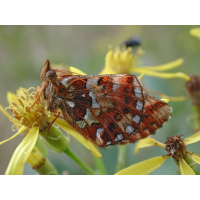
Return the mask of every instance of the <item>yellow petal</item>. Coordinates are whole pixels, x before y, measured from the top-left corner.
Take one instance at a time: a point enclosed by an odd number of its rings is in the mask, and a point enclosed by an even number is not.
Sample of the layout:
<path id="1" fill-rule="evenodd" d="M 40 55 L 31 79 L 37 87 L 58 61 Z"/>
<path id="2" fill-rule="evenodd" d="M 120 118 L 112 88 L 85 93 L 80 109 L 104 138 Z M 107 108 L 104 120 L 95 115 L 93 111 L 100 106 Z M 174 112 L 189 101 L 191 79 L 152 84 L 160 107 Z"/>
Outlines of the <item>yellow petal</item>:
<path id="1" fill-rule="evenodd" d="M 144 73 L 146 75 L 153 76 L 161 78 L 167 78 L 165 79 L 172 78 L 181 78 L 187 80 L 185 81 L 190 81 L 190 77 L 187 75 L 181 72 L 173 73 L 159 73 L 154 71 L 150 71 L 143 69 L 138 68 L 134 68 L 130 71 L 137 73 Z"/>
<path id="2" fill-rule="evenodd" d="M 180 166 L 180 170 L 182 175 L 196 175 L 190 166 L 186 163 L 184 159 L 183 159 L 179 162 Z"/>
<path id="3" fill-rule="evenodd" d="M 181 58 L 180 58 L 176 60 L 165 64 L 151 67 L 150 66 L 148 67 L 149 66 L 145 67 L 139 67 L 137 68 L 145 70 L 150 71 L 148 70 L 152 71 L 150 70 L 155 71 L 166 71 L 172 69 L 176 67 L 178 67 L 185 61 Z"/>
<path id="4" fill-rule="evenodd" d="M 141 139 L 137 144 L 134 151 L 134 154 L 137 154 L 140 148 L 143 148 L 153 146 L 158 146 L 164 148 L 165 148 L 165 144 L 159 142 L 152 138 L 143 138 L 145 139 Z"/>
<path id="5" fill-rule="evenodd" d="M 142 74 L 138 77 L 137 77 L 141 82 L 142 77 L 143 79 L 144 74 L 145 73 Z"/>
<path id="6" fill-rule="evenodd" d="M 196 163 L 200 164 L 200 156 L 192 152 L 188 152 L 188 154 L 187 155 L 193 159 Z"/>
<path id="7" fill-rule="evenodd" d="M 7 100 L 10 105 L 12 102 L 17 103 L 18 102 L 15 94 L 11 93 L 12 92 L 7 92 Z"/>
<path id="8" fill-rule="evenodd" d="M 105 68 L 99 73 L 102 74 L 115 74 L 111 67 L 107 66 L 103 67 Z"/>
<path id="9" fill-rule="evenodd" d="M 21 95 L 25 95 L 24 89 L 25 90 L 27 90 L 21 87 L 16 91 L 16 93 L 19 97 Z M 34 89 L 36 88 L 32 87 L 30 87 Z"/>
<path id="10" fill-rule="evenodd" d="M 96 157 L 101 158 L 102 156 L 98 149 L 96 147 L 92 142 L 88 140 L 84 137 L 71 126 L 66 122 L 60 119 L 57 119 L 55 122 L 55 124 L 64 130 L 77 140 L 87 148 L 92 151 L 92 152 Z"/>
<path id="11" fill-rule="evenodd" d="M 7 117 L 8 117 L 9 120 L 12 121 L 15 126 L 19 129 L 21 126 L 22 125 L 18 123 L 20 122 L 15 118 L 11 117 L 11 116 L 0 104 L 0 111 Z"/>
<path id="12" fill-rule="evenodd" d="M 105 63 L 106 63 L 104 68 L 101 72 L 100 74 L 114 74 L 113 69 L 112 71 L 112 66 L 111 66 L 114 62 L 115 58 L 114 60 L 114 55 L 115 55 L 113 51 L 112 47 L 109 47 L 109 50 L 106 55 L 105 59 Z"/>
<path id="13" fill-rule="evenodd" d="M 27 127 L 23 126 L 18 130 L 18 132 L 16 134 L 5 140 L 1 142 L 0 141 L 0 145 L 1 145 L 6 142 L 14 138 L 21 133 L 27 129 Z"/>
<path id="14" fill-rule="evenodd" d="M 74 67 L 70 66 L 69 68 L 71 72 L 75 74 L 76 75 L 86 75 L 84 72 Z"/>
<path id="15" fill-rule="evenodd" d="M 5 174 L 8 175 L 19 175 L 23 174 L 25 164 L 36 143 L 39 133 L 39 127 L 33 127 L 35 128 L 31 128 L 29 132 L 26 136 L 18 146 L 14 152 L 10 161 L 7 169 Z"/>
<path id="16" fill-rule="evenodd" d="M 69 70 L 69 66 L 65 64 L 62 63 L 58 64 L 51 63 L 51 65 L 54 69 L 65 70 Z"/>
<path id="17" fill-rule="evenodd" d="M 170 102 L 169 101 L 169 99 L 160 99 L 166 103 Z"/>
<path id="18" fill-rule="evenodd" d="M 166 95 L 165 97 L 167 97 L 169 101 L 177 102 L 186 100 L 188 98 L 183 96 L 177 97 L 171 97 Z M 167 103 L 167 102 L 166 101 L 166 103 Z"/>
<path id="19" fill-rule="evenodd" d="M 200 131 L 196 133 L 189 137 L 184 139 L 184 141 L 185 145 L 186 145 L 198 142 L 199 140 L 200 142 Z"/>
<path id="20" fill-rule="evenodd" d="M 6 111 L 0 104 L 0 110 L 4 115 L 10 119 L 10 114 L 7 112 Z"/>
<path id="21" fill-rule="evenodd" d="M 155 95 L 159 95 L 161 99 L 162 98 L 165 99 L 169 99 L 169 101 L 175 101 L 173 102 L 183 101 L 187 99 L 188 98 L 183 96 L 175 97 L 171 97 L 160 92 L 154 91 L 149 90 L 145 88 L 146 92 L 147 90 L 149 94 L 150 92 L 153 96 L 153 93 Z"/>
<path id="22" fill-rule="evenodd" d="M 193 28 L 195 29 L 191 29 L 190 32 L 191 35 L 196 37 L 200 39 L 200 28 Z"/>
<path id="23" fill-rule="evenodd" d="M 169 157 L 170 156 L 158 156 L 160 157 L 155 157 L 144 161 L 133 165 L 118 172 L 114 175 L 145 175 L 149 174 L 154 171 L 162 165 Z"/>

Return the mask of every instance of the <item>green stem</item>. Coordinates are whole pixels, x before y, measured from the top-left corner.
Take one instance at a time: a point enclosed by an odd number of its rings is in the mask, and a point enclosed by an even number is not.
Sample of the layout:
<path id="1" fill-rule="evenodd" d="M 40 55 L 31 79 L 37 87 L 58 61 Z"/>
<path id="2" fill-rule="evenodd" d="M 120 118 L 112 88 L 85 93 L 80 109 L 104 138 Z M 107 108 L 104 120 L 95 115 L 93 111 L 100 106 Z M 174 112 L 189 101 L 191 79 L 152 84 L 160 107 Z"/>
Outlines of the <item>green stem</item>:
<path id="1" fill-rule="evenodd" d="M 192 157 L 186 156 L 185 160 L 187 164 L 191 167 L 195 174 L 199 175 L 199 172 L 197 170 L 197 163 L 191 158 Z"/>
<path id="2" fill-rule="evenodd" d="M 99 171 L 101 175 L 107 175 L 107 173 L 103 163 L 102 159 L 100 159 L 95 156 L 94 157 L 95 163 L 98 168 Z"/>
<path id="3" fill-rule="evenodd" d="M 67 155 L 75 162 L 88 174 L 91 175 L 95 175 L 95 174 L 91 168 L 78 157 L 70 148 L 68 148 L 63 152 Z"/>
<path id="4" fill-rule="evenodd" d="M 119 145 L 118 148 L 118 157 L 116 171 L 117 172 L 123 169 L 125 164 L 126 152 L 126 146 L 124 145 Z"/>
<path id="5" fill-rule="evenodd" d="M 48 159 L 46 159 L 44 165 L 37 169 L 33 169 L 36 171 L 41 175 L 58 175 L 58 173 L 54 166 L 50 162 Z"/>
<path id="6" fill-rule="evenodd" d="M 200 107 L 196 105 L 193 105 L 193 111 L 194 115 L 193 128 L 195 131 L 199 131 L 200 129 Z"/>

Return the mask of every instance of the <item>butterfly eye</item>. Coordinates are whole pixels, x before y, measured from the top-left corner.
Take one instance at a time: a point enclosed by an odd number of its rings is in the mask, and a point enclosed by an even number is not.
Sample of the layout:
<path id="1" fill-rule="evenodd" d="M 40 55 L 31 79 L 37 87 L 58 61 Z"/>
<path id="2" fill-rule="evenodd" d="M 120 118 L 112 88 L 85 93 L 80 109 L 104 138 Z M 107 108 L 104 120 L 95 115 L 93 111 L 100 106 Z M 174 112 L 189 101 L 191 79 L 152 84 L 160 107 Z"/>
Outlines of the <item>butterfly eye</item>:
<path id="1" fill-rule="evenodd" d="M 50 104 L 48 109 L 51 110 L 55 110 L 57 108 L 57 104 L 53 103 Z"/>
<path id="2" fill-rule="evenodd" d="M 56 74 L 54 70 L 49 70 L 46 74 L 46 78 L 51 79 L 56 76 Z"/>

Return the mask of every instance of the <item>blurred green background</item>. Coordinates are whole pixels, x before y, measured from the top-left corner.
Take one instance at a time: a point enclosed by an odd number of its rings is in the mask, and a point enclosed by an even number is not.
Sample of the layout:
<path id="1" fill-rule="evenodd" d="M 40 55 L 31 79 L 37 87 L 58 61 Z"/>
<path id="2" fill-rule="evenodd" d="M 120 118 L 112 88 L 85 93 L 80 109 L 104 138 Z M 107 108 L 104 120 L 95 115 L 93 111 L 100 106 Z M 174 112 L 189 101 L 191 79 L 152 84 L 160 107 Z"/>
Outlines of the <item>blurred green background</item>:
<path id="1" fill-rule="evenodd" d="M 169 71 L 174 72 L 180 71 L 189 75 L 194 74 L 200 75 L 200 41 L 189 34 L 189 30 L 196 26 L 0 26 L 0 67 L 1 71 L 0 76 L 0 104 L 4 107 L 8 106 L 6 95 L 8 91 L 15 93 L 19 87 L 28 88 L 42 83 L 39 76 L 41 68 L 47 59 L 54 64 L 63 64 L 76 67 L 89 74 L 98 74 L 104 66 L 105 56 L 107 52 L 109 43 L 115 48 L 125 40 L 133 36 L 138 36 L 146 53 L 140 57 L 141 65 L 152 66 L 166 63 L 182 57 L 185 61 L 181 67 Z M 190 99 L 182 102 L 168 102 L 173 108 L 173 117 L 152 137 L 164 143 L 167 137 L 184 134 L 183 138 L 190 136 L 193 132 L 188 120 L 192 113 Z M 183 96 L 187 94 L 184 80 L 176 78 L 172 79 L 163 79 L 144 76 L 142 81 L 146 88 L 153 90 L 162 92 L 170 96 Z M 159 147 L 151 147 L 140 150 L 137 155 L 133 155 L 135 144 L 127 144 L 126 166 L 130 165 L 155 156 L 165 155 L 167 152 Z M 55 166 L 60 173 L 66 171 L 70 174 L 85 174 L 84 171 L 64 154 L 56 154 L 49 149 L 49 159 Z M 0 146 L 0 174 L 4 174 L 12 154 L 22 138 L 19 136 L 14 139 Z M 108 174 L 114 174 L 115 172 L 118 149 L 117 147 L 111 147 L 107 149 L 100 149 L 103 156 L 102 159 L 105 165 Z M 71 149 L 81 158 L 92 167 L 96 168 L 92 153 L 71 137 Z M 0 125 L 1 129 L 0 138 L 0 142 L 14 134 L 12 131 L 12 123 L 0 112 Z M 151 174 L 176 174 L 178 168 L 172 160 L 168 159 L 162 166 Z M 200 155 L 199 142 L 187 147 L 188 149 Z M 24 174 L 36 174 L 27 163 Z"/>

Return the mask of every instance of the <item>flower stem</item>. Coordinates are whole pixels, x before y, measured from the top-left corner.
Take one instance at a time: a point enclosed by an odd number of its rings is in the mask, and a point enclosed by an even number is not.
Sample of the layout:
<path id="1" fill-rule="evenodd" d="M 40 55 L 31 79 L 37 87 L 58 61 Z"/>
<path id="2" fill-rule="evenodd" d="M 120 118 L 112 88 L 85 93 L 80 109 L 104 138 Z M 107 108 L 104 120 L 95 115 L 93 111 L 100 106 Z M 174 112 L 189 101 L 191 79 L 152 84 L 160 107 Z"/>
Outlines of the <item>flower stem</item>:
<path id="1" fill-rule="evenodd" d="M 37 169 L 33 169 L 36 171 L 41 175 L 58 175 L 58 173 L 54 166 L 52 165 L 48 159 L 46 159 L 44 165 L 41 167 Z"/>
<path id="2" fill-rule="evenodd" d="M 194 118 L 193 123 L 193 128 L 195 131 L 199 131 L 200 129 L 200 107 L 196 105 L 193 105 L 193 110 L 194 116 L 193 120 Z"/>
<path id="3" fill-rule="evenodd" d="M 88 174 L 91 175 L 95 175 L 95 174 L 91 168 L 78 157 L 70 148 L 68 148 L 63 152 L 67 155 L 75 162 Z"/>
<path id="4" fill-rule="evenodd" d="M 94 158 L 96 165 L 97 166 L 99 171 L 101 175 L 107 175 L 107 173 L 104 165 L 102 159 L 100 159 L 95 156 L 94 157 Z"/>
<path id="5" fill-rule="evenodd" d="M 117 172 L 123 169 L 125 164 L 126 152 L 126 146 L 124 145 L 119 145 L 118 149 L 119 153 L 118 151 L 118 157 L 116 171 Z"/>
<path id="6" fill-rule="evenodd" d="M 197 170 L 197 163 L 193 160 L 192 160 L 190 156 L 186 156 L 185 161 L 192 169 L 194 172 L 194 173 L 198 175 L 199 173 Z"/>

